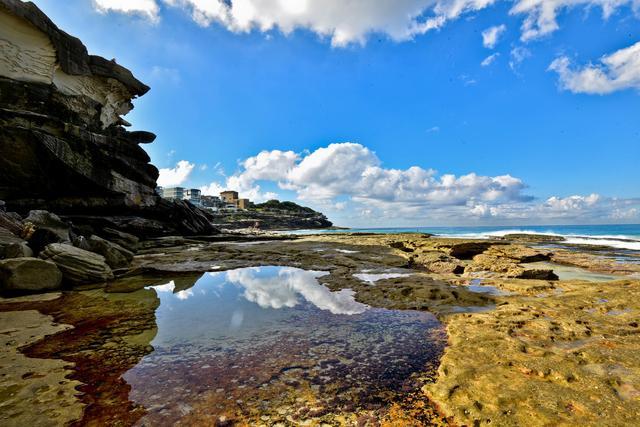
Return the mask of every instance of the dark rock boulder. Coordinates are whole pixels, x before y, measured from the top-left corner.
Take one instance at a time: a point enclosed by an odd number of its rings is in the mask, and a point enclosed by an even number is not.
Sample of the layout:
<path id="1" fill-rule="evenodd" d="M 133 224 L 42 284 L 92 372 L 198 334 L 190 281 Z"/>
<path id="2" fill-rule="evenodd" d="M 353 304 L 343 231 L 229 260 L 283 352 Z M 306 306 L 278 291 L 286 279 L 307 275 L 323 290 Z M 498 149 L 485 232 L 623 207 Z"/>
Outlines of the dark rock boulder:
<path id="1" fill-rule="evenodd" d="M 133 253 L 117 244 L 101 238 L 95 235 L 94 235 L 87 239 L 88 246 L 90 251 L 102 255 L 105 259 L 106 263 L 113 269 L 119 269 L 128 267 L 133 259 L 134 255 Z"/>
<path id="2" fill-rule="evenodd" d="M 71 238 L 69 233 L 70 227 L 67 223 L 63 222 L 58 216 L 49 212 L 42 210 L 32 210 L 24 221 L 33 224 L 36 228 L 36 230 L 46 229 L 58 237 L 58 242 L 70 242 Z"/>
<path id="3" fill-rule="evenodd" d="M 4 227 L 0 227 L 0 259 L 8 258 L 33 257 L 33 252 L 24 240 L 12 233 Z"/>
<path id="4" fill-rule="evenodd" d="M 131 234 L 120 231 L 109 227 L 106 227 L 98 232 L 98 235 L 121 246 L 134 253 L 136 252 L 139 243 L 139 239 L 135 236 Z"/>
<path id="5" fill-rule="evenodd" d="M 64 281 L 72 285 L 106 282 L 114 277 L 111 269 L 102 255 L 97 254 L 69 245 L 55 243 L 47 246 L 40 254 L 40 258 L 54 262 L 62 272 Z"/>
<path id="6" fill-rule="evenodd" d="M 0 226 L 6 229 L 15 235 L 22 237 L 25 230 L 21 217 L 18 214 L 0 211 Z"/>
<path id="7" fill-rule="evenodd" d="M 466 241 L 468 242 L 453 243 L 448 245 L 444 245 L 440 248 L 444 250 L 451 256 L 463 260 L 470 260 L 475 256 L 482 253 L 495 244 L 491 242 L 485 241 Z"/>
<path id="8" fill-rule="evenodd" d="M 59 289 L 62 278 L 62 274 L 55 263 L 35 258 L 22 257 L 4 260 L 0 260 L 0 290 L 7 293 L 22 292 L 34 292 Z"/>
<path id="9" fill-rule="evenodd" d="M 525 269 L 519 274 L 515 278 L 535 280 L 534 279 L 540 280 L 544 280 L 555 281 L 559 280 L 559 276 L 554 273 L 552 269 Z"/>

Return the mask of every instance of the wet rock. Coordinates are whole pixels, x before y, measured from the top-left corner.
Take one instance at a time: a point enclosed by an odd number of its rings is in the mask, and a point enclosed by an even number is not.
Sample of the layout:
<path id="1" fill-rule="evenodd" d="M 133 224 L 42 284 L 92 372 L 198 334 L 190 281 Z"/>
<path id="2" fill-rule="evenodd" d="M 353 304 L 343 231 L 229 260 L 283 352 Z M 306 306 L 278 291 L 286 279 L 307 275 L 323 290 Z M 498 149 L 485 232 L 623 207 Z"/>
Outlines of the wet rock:
<path id="1" fill-rule="evenodd" d="M 2 211 L 0 211 L 0 227 L 4 228 L 14 234 L 18 236 L 22 236 L 24 228 L 20 216 L 16 214 Z"/>
<path id="2" fill-rule="evenodd" d="M 33 251 L 28 246 L 24 240 L 12 233 L 7 228 L 0 227 L 0 259 L 7 258 L 30 257 L 33 255 Z"/>
<path id="3" fill-rule="evenodd" d="M 436 248 L 445 252 L 451 256 L 463 260 L 467 260 L 471 259 L 475 256 L 484 252 L 488 249 L 496 244 L 496 242 L 484 241 L 464 241 L 460 242 L 453 242 L 440 244 L 436 244 Z"/>
<path id="4" fill-rule="evenodd" d="M 5 292 L 36 291 L 42 291 L 58 289 L 60 286 L 62 278 L 62 274 L 55 263 L 35 258 L 23 257 L 4 260 L 0 261 L 0 289 Z"/>
<path id="5" fill-rule="evenodd" d="M 484 254 L 501 258 L 506 258 L 514 261 L 518 263 L 530 263 L 534 262 L 547 261 L 551 259 L 552 253 L 548 251 L 541 251 L 521 245 L 502 245 L 498 246 L 493 246 L 487 250 Z"/>
<path id="6" fill-rule="evenodd" d="M 415 251 L 415 247 L 407 242 L 403 242 L 399 241 L 401 242 L 392 242 L 388 245 L 392 248 L 397 249 L 403 251 L 401 252 L 411 253 Z"/>
<path id="7" fill-rule="evenodd" d="M 464 267 L 459 260 L 438 251 L 430 251 L 426 252 L 421 252 L 411 259 L 413 264 L 430 272 L 444 274 L 459 274 L 464 271 Z"/>
<path id="8" fill-rule="evenodd" d="M 104 256 L 106 263 L 113 269 L 125 268 L 129 266 L 133 258 L 134 254 L 130 251 L 117 244 L 101 238 L 95 235 L 93 235 L 86 241 L 90 251 Z"/>
<path id="9" fill-rule="evenodd" d="M 54 234 L 58 237 L 58 242 L 70 242 L 71 238 L 69 233 L 70 227 L 67 223 L 63 222 L 58 216 L 44 210 L 31 210 L 25 221 L 33 224 L 36 228 L 36 230 L 42 229 L 47 230 Z"/>
<path id="10" fill-rule="evenodd" d="M 12 258 L 31 257 L 35 256 L 33 250 L 28 246 L 26 242 L 16 243 L 5 246 L 3 249 L 0 249 L 2 252 L 0 255 L 0 259 L 4 257 L 5 258 Z"/>
<path id="11" fill-rule="evenodd" d="M 472 263 L 465 268 L 465 272 L 473 272 L 488 271 L 496 273 L 500 273 L 506 276 L 514 277 L 521 269 L 516 261 L 512 259 L 499 257 L 494 254 L 480 254 L 473 257 Z"/>
<path id="12" fill-rule="evenodd" d="M 465 268 L 465 273 L 486 271 L 494 273 L 501 277 L 510 278 L 529 279 L 552 280 L 558 280 L 558 276 L 554 273 L 552 269 L 528 269 L 519 264 L 519 259 L 516 255 L 512 258 L 503 255 L 500 248 L 496 250 L 492 249 L 483 254 L 477 255 L 473 258 L 473 262 Z M 513 254 L 521 254 L 521 259 L 534 259 L 538 256 L 535 252 L 523 251 L 516 249 Z"/>
<path id="13" fill-rule="evenodd" d="M 111 269 L 102 255 L 97 254 L 69 245 L 55 243 L 47 246 L 40 255 L 41 258 L 53 261 L 63 273 L 64 280 L 72 285 L 104 282 L 113 279 L 113 274 Z"/>
<path id="14" fill-rule="evenodd" d="M 123 247 L 127 249 L 132 252 L 136 252 L 139 242 L 139 238 L 131 234 L 120 231 L 109 227 L 104 227 L 99 233 L 102 237 Z"/>
<path id="15" fill-rule="evenodd" d="M 559 279 L 558 275 L 555 274 L 552 269 L 525 269 L 518 275 L 514 278 L 540 280 L 550 280 L 554 281 Z"/>
<path id="16" fill-rule="evenodd" d="M 171 201 L 160 198 L 153 207 L 141 209 L 128 214 L 124 211 L 115 215 L 104 214 L 100 215 L 63 215 L 65 219 L 78 226 L 91 227 L 100 236 L 115 241 L 101 231 L 107 228 L 132 235 L 144 239 L 161 236 L 174 235 L 204 235 L 219 234 L 218 229 L 212 225 L 213 218 L 210 213 L 193 205 L 186 201 Z"/>

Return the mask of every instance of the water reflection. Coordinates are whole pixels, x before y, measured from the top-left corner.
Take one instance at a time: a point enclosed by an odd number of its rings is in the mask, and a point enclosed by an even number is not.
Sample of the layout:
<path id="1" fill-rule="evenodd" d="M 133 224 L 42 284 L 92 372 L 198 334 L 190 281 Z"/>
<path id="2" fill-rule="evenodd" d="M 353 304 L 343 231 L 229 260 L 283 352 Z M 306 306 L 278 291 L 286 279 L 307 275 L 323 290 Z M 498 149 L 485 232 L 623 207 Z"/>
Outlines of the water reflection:
<path id="1" fill-rule="evenodd" d="M 201 280 L 199 285 L 215 292 L 215 288 L 231 283 L 244 290 L 242 296 L 248 301 L 253 302 L 262 308 L 280 309 L 285 307 L 292 308 L 300 303 L 300 297 L 307 302 L 322 310 L 327 310 L 334 314 L 354 315 L 362 313 L 367 309 L 367 305 L 354 301 L 354 291 L 347 289 L 333 292 L 318 282 L 318 278 L 329 273 L 320 271 L 311 271 L 290 267 L 252 267 L 220 272 L 207 273 L 210 280 Z M 179 300 L 186 300 L 194 295 L 192 288 L 178 291 L 174 280 L 162 285 L 149 286 L 148 288 L 155 289 L 160 295 L 174 293 L 173 297 Z"/>
<path id="2" fill-rule="evenodd" d="M 362 313 L 367 309 L 366 305 L 356 302 L 354 298 L 354 292 L 348 289 L 332 292 L 324 286 L 318 283 L 317 278 L 329 274 L 321 271 L 309 271 L 288 267 L 259 267 L 234 270 L 223 273 L 209 273 L 213 276 L 224 274 L 227 281 L 245 289 L 243 295 L 248 301 L 254 302 L 263 308 L 270 308 L 279 309 L 285 307 L 293 308 L 299 304 L 299 296 L 319 309 L 327 310 L 334 314 L 345 314 L 350 315 Z"/>
<path id="3" fill-rule="evenodd" d="M 227 421 L 250 424 L 300 423 L 310 419 L 312 423 L 355 424 L 364 415 L 383 420 L 412 393 L 421 396 L 420 389 L 434 371 L 445 343 L 444 331 L 433 315 L 421 312 L 375 309 L 356 302 L 351 291 L 332 292 L 317 281 L 325 273 L 285 267 L 259 267 L 206 274 L 188 289 L 177 287 L 175 281 L 153 287 L 162 302 L 156 312 L 158 331 L 152 343 L 154 350 L 123 376 L 132 388 L 129 398 L 147 409 L 147 415 L 140 421 L 145 425 L 171 425 L 179 422 L 191 425 L 216 425 Z M 416 414 L 432 414 L 431 408 L 423 406 Z"/>
<path id="4" fill-rule="evenodd" d="M 355 274 L 353 276 L 364 282 L 370 285 L 374 285 L 377 281 L 397 278 L 408 277 L 412 275 L 411 273 L 390 272 L 376 273 L 372 273 L 367 270 L 363 270 L 363 272 Z"/>

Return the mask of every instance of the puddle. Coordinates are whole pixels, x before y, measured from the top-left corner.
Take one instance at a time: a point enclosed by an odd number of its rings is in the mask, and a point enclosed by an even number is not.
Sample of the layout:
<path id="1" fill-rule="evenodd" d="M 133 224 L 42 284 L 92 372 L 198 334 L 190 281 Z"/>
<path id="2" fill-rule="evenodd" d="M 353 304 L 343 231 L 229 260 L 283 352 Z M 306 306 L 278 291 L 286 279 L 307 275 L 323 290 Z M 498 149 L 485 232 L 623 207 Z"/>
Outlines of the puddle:
<path id="1" fill-rule="evenodd" d="M 543 268 L 551 268 L 555 274 L 559 277 L 559 280 L 578 280 L 596 282 L 604 282 L 620 280 L 628 277 L 627 276 L 598 273 L 592 272 L 579 267 L 566 266 L 552 263 L 542 262 L 528 264 L 528 265 Z"/>
<path id="2" fill-rule="evenodd" d="M 464 288 L 472 292 L 486 294 L 494 296 L 506 296 L 511 295 L 511 292 L 506 291 L 490 285 L 482 285 L 482 279 L 472 279 L 469 285 L 464 286 Z"/>
<path id="3" fill-rule="evenodd" d="M 157 333 L 151 343 L 153 349 L 122 377 L 130 386 L 129 399 L 145 409 L 138 425 L 233 425 L 326 423 L 355 425 L 362 416 L 380 420 L 389 418 L 392 406 L 397 409 L 414 402 L 425 402 L 420 389 L 433 376 L 446 341 L 445 331 L 433 315 L 423 312 L 376 309 L 357 302 L 351 290 L 331 292 L 316 279 L 327 273 L 287 267 L 259 267 L 207 273 L 188 289 L 179 289 L 174 281 L 153 288 L 161 301 L 156 314 Z M 412 417 L 421 411 L 433 417 L 433 409 L 428 406 L 417 408 L 412 406 Z"/>
<path id="4" fill-rule="evenodd" d="M 335 249 L 336 253 L 337 252 L 348 254 L 353 254 L 358 253 L 360 252 L 355 250 L 339 249 Z"/>
<path id="5" fill-rule="evenodd" d="M 506 296 L 511 294 L 510 292 L 499 289 L 493 286 L 487 285 L 468 285 L 464 288 L 472 292 L 488 294 L 494 296 Z"/>
<path id="6" fill-rule="evenodd" d="M 380 280 L 398 278 L 411 276 L 411 273 L 396 273 L 392 272 L 384 273 L 369 273 L 366 269 L 361 273 L 359 273 L 352 275 L 362 281 L 367 283 L 373 285 Z"/>

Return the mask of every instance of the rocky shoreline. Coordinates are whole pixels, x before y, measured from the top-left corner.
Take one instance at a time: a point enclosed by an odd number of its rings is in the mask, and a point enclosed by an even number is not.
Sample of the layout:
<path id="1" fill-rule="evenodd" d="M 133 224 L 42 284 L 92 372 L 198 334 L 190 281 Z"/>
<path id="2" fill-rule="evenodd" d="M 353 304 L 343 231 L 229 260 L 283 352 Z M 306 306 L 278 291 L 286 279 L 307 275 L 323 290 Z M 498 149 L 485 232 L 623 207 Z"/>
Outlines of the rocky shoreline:
<path id="1" fill-rule="evenodd" d="M 80 336 L 67 329 L 44 339 L 36 337 L 21 351 L 55 359 L 65 354 L 84 354 L 98 365 L 107 363 L 123 372 L 143 354 L 153 351 L 148 345 L 154 334 L 153 315 L 158 299 L 146 287 L 174 280 L 175 292 L 188 291 L 205 272 L 217 272 L 255 266 L 276 265 L 329 272 L 318 280 L 333 291 L 353 289 L 357 301 L 373 307 L 431 311 L 447 327 L 448 343 L 433 382 L 424 386 L 423 396 L 399 412 L 387 413 L 385 420 L 411 419 L 418 405 L 431 407 L 430 423 L 517 425 L 579 424 L 596 426 L 604 413 L 613 424 L 627 424 L 640 417 L 640 375 L 637 351 L 640 335 L 638 298 L 633 297 L 640 292 L 637 257 L 629 256 L 626 262 L 614 261 L 588 248 L 541 248 L 539 242 L 446 239 L 417 235 L 362 235 L 346 234 L 295 236 L 234 237 L 234 242 L 223 238 L 165 237 L 142 242 L 127 275 L 104 283 L 86 284 L 66 292 L 0 300 L 0 310 L 8 323 L 14 324 L 11 318 L 35 311 L 49 316 L 38 317 L 38 328 L 48 328 L 59 322 L 83 328 Z M 118 407 L 132 407 L 122 391 L 111 404 L 89 394 L 75 403 L 94 410 L 68 414 L 84 413 L 83 422 L 102 420 L 97 413 L 125 417 Z M 580 265 L 581 276 L 567 280 L 553 276 L 549 271 L 561 271 L 567 264 Z M 77 367 L 66 372 L 83 383 L 95 381 L 103 373 L 90 370 L 75 374 Z M 310 420 L 317 422 L 337 422 L 329 411 Z M 117 360 L 109 349 L 116 345 L 129 362 Z M 534 270 L 546 278 L 523 278 L 522 272 Z M 55 342 L 56 351 L 30 353 L 32 347 L 53 349 Z M 602 270 L 611 276 L 609 282 L 600 280 Z M 9 408 L 25 405 L 10 398 Z M 96 331 L 109 323 L 107 335 Z M 237 413 L 236 422 L 251 422 Z M 55 372 L 42 372 L 53 380 Z M 142 313 L 148 321 L 140 324 Z M 69 387 L 68 383 L 49 387 Z"/>
<path id="2" fill-rule="evenodd" d="M 257 221 L 266 229 L 326 227 L 332 224 L 321 214 L 307 211 L 215 216 L 186 202 L 170 202 L 155 195 L 158 171 L 140 145 L 153 142 L 155 134 L 129 130 L 123 117 L 149 88 L 115 61 L 93 56 L 80 41 L 61 30 L 34 5 L 16 0 L 0 0 L 0 200 L 0 316 L 0 425 L 136 425 L 152 410 L 156 416 L 184 417 L 193 425 L 414 425 L 633 425 L 640 417 L 640 253 L 603 247 L 570 245 L 557 236 L 513 235 L 491 240 L 455 239 L 416 234 L 380 234 L 352 233 L 297 236 L 251 231 Z M 346 410 L 318 397 L 319 383 L 300 392 L 300 378 L 288 377 L 288 372 L 310 368 L 284 364 L 290 354 L 272 355 L 277 371 L 246 381 L 263 381 L 250 390 L 257 406 L 247 409 L 241 399 L 247 391 L 241 388 L 228 396 L 208 396 L 225 410 L 216 414 L 207 401 L 199 402 L 200 411 L 180 402 L 170 402 L 174 392 L 192 393 L 174 388 L 153 409 L 131 399 L 132 385 L 123 377 L 155 350 L 152 343 L 159 333 L 157 310 L 162 305 L 155 285 L 175 294 L 189 293 L 206 274 L 267 266 L 291 267 L 316 273 L 313 291 L 325 296 L 341 295 L 361 309 L 410 310 L 424 317 L 428 314 L 446 336 L 434 336 L 429 365 L 402 378 L 397 389 L 376 388 L 376 401 L 359 406 L 341 399 Z M 382 361 L 393 367 L 393 351 L 384 353 Z M 378 324 L 379 342 L 390 341 Z M 321 360 L 325 370 L 341 361 Z M 241 227 L 244 232 L 224 233 L 220 229 Z M 272 397 L 283 404 L 275 409 L 267 404 Z M 166 357 L 178 361 L 183 355 L 177 350 Z M 263 391 L 275 382 L 277 393 Z M 311 379 L 326 386 L 321 374 Z M 332 344 L 319 340 L 314 349 Z M 184 376 L 200 376 L 185 369 Z M 347 369 L 336 373 L 347 378 Z"/>

